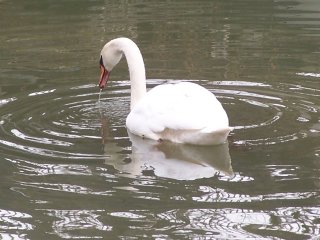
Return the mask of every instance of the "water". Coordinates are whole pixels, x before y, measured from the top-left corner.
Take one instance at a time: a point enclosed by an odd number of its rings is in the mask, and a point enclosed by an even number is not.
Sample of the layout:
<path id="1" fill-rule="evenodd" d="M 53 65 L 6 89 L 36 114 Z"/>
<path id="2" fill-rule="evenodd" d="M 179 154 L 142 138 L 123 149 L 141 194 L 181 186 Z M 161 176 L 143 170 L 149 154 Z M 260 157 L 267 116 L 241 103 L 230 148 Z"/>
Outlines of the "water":
<path id="1" fill-rule="evenodd" d="M 0 160 L 1 170 L 0 233 L 1 239 L 178 239 L 316 239 L 320 234 L 319 182 L 320 154 L 320 118 L 319 17 L 320 5 L 317 0 L 297 1 L 168 1 L 113 2 L 105 1 L 10 1 L 2 0 L 0 4 Z M 128 134 L 124 125 L 129 109 L 130 88 L 126 63 L 122 62 L 112 71 L 111 79 L 98 102 L 99 52 L 105 42 L 117 36 L 127 36 L 138 42 L 145 60 L 149 88 L 162 83 L 186 80 L 200 84 L 216 94 L 228 113 L 231 125 L 235 128 L 226 144 L 214 147 L 200 147 L 145 141 Z"/>

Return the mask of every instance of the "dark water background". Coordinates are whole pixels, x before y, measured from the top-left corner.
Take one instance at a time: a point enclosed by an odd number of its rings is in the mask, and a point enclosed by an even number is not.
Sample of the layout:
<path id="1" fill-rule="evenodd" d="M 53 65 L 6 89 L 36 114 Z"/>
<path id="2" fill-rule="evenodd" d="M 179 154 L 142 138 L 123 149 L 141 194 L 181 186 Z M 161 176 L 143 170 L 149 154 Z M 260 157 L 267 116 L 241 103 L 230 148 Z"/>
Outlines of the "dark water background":
<path id="1" fill-rule="evenodd" d="M 320 172 L 320 4 L 319 0 L 169 1 L 104 1 L 0 0 L 0 239 L 255 239 L 316 239 L 320 234 L 319 182 Z M 168 143 L 159 144 L 128 136 L 124 123 L 129 110 L 129 87 L 127 67 L 124 60 L 112 73 L 111 79 L 98 104 L 99 51 L 105 42 L 119 36 L 131 37 L 140 47 L 145 60 L 149 87 L 168 82 L 183 80 L 196 82 L 215 93 L 224 106 L 235 129 L 226 145 L 209 148 L 176 145 Z"/>

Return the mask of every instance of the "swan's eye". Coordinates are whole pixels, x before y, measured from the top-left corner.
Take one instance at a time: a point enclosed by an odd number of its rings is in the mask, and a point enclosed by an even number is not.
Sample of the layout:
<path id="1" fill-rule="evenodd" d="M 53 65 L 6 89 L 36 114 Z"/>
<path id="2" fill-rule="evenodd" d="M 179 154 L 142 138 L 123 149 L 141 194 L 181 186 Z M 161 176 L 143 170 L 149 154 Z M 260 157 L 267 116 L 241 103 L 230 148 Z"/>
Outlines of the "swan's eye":
<path id="1" fill-rule="evenodd" d="M 103 61 L 102 55 L 100 58 L 99 64 L 100 62 L 100 66 L 104 66 Z"/>

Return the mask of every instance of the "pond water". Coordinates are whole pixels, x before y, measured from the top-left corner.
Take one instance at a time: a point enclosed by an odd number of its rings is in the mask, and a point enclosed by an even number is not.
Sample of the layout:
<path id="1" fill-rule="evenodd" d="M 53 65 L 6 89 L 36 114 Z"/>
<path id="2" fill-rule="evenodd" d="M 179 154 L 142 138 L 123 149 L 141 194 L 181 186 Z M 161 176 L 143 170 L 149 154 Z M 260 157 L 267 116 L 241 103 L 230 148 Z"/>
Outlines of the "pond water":
<path id="1" fill-rule="evenodd" d="M 320 4 L 318 0 L 171 1 L 74 1 L 0 0 L 0 167 L 0 239 L 7 239 L 249 239 L 316 239 L 320 234 L 320 64 Z M 198 83 L 214 93 L 222 103 L 229 116 L 231 126 L 236 127 L 225 144 L 212 147 L 187 146 L 165 142 L 159 143 L 129 136 L 125 127 L 125 119 L 129 111 L 130 86 L 126 62 L 122 61 L 112 72 L 111 78 L 98 103 L 99 53 L 105 42 L 119 36 L 131 37 L 140 47 L 145 61 L 149 88 L 166 82 L 189 81 Z"/>

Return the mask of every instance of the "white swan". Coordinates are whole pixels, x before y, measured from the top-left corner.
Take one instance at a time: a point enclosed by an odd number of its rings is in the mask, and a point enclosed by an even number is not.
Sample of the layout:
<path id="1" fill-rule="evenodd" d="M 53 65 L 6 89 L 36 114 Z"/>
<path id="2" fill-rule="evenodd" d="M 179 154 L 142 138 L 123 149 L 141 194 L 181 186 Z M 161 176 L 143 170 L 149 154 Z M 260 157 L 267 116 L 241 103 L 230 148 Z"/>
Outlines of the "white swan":
<path id="1" fill-rule="evenodd" d="M 131 111 L 126 120 L 126 126 L 130 132 L 141 137 L 156 140 L 168 140 L 174 142 L 201 145 L 213 145 L 220 144 L 226 141 L 228 134 L 233 129 L 229 127 L 229 121 L 226 113 L 221 104 L 211 92 L 196 84 L 188 82 L 184 82 L 173 84 L 165 84 L 157 86 L 147 92 L 144 62 L 140 51 L 136 44 L 131 40 L 127 38 L 118 38 L 110 41 L 102 48 L 100 59 L 100 66 L 101 74 L 99 84 L 100 89 L 104 88 L 109 78 L 110 72 L 118 63 L 124 54 L 127 60 L 129 70 L 131 85 Z"/>

